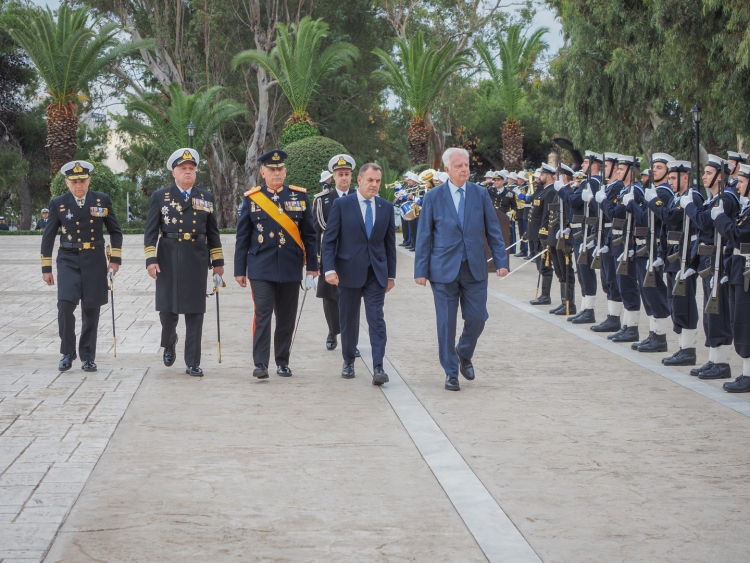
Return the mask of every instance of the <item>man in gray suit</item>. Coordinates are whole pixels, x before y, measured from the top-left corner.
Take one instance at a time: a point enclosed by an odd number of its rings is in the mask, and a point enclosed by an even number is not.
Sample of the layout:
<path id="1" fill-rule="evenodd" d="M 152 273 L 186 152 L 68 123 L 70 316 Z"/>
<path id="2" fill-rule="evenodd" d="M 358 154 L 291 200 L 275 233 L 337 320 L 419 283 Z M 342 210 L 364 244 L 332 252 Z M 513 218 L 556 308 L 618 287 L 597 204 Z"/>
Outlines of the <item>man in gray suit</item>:
<path id="1" fill-rule="evenodd" d="M 420 216 L 415 257 L 415 282 L 424 286 L 429 278 L 436 308 L 440 363 L 446 373 L 445 389 L 459 391 L 458 371 L 469 381 L 475 378 L 472 360 L 477 341 L 483 330 L 488 314 L 486 307 L 488 280 L 484 241 L 486 236 L 495 264 L 500 267 L 495 271 L 500 278 L 508 274 L 508 258 L 498 219 L 487 190 L 468 181 L 470 173 L 468 151 L 458 148 L 448 148 L 442 158 L 449 180 L 425 194 Z M 464 324 L 462 334 L 456 346 L 457 313 L 460 302 Z"/>

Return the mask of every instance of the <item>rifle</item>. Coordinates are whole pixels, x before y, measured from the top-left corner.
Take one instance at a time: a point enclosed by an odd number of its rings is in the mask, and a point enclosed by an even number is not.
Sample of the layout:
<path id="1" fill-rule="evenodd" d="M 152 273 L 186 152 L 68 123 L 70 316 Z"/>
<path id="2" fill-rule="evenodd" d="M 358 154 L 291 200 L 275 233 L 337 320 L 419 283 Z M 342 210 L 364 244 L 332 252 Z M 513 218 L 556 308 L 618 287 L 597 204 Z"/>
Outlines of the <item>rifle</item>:
<path id="1" fill-rule="evenodd" d="M 592 269 L 602 269 L 602 264 L 601 251 L 603 240 L 603 234 L 604 218 L 601 204 L 598 204 L 597 228 L 596 237 L 596 243 L 594 255 L 590 267 Z M 599 187 L 600 190 L 605 189 L 604 185 L 605 181 L 604 174 L 602 171 L 602 181 Z M 606 161 L 606 153 L 602 153 L 603 157 L 603 166 Z"/>
<path id="2" fill-rule="evenodd" d="M 714 242 L 714 246 L 713 273 L 713 284 L 711 288 L 711 292 L 706 304 L 704 311 L 707 314 L 720 314 L 720 297 L 719 288 L 721 277 L 722 255 L 722 237 L 718 229 L 714 228 L 715 232 Z M 718 192 L 718 203 L 723 202 L 726 183 L 726 168 L 722 162 Z M 745 284 L 747 284 L 747 278 L 745 278 Z M 701 273 L 703 276 L 704 269 Z"/>
<path id="3" fill-rule="evenodd" d="M 673 295 L 682 296 L 686 296 L 685 274 L 688 258 L 689 260 L 689 250 L 691 239 L 691 221 L 689 215 L 683 210 L 684 217 L 683 224 L 683 230 L 681 238 L 680 258 L 681 264 L 679 276 L 673 289 Z M 686 194 L 692 193 L 692 164 L 691 169 L 688 175 L 688 187 Z M 680 181 L 681 173 L 678 173 L 678 195 L 680 188 Z"/>
<path id="4" fill-rule="evenodd" d="M 626 222 L 625 229 L 623 232 L 624 244 L 624 248 L 621 260 L 617 268 L 616 273 L 620 275 L 628 275 L 629 263 L 630 241 L 632 233 L 632 222 L 633 214 L 626 209 Z M 634 188 L 634 181 L 635 165 L 637 162 L 637 155 L 634 154 L 633 163 L 630 168 L 631 174 L 629 193 L 633 194 Z"/>
<path id="5" fill-rule="evenodd" d="M 558 191 L 559 210 L 558 215 L 559 226 L 557 235 L 556 250 L 564 250 L 566 245 L 565 235 L 563 233 L 566 223 L 564 199 Z M 557 147 L 557 171 L 556 180 L 559 181 L 561 177 L 561 150 L 559 144 Z"/>
<path id="6" fill-rule="evenodd" d="M 654 212 L 649 207 L 648 214 L 648 238 L 649 236 L 648 246 L 643 246 L 648 249 L 649 258 L 648 269 L 644 282 L 644 287 L 656 287 L 656 282 L 655 269 L 653 264 L 656 259 L 656 239 L 655 226 L 656 220 Z M 655 189 L 653 174 L 653 160 L 651 160 L 649 174 L 649 188 Z"/>
<path id="7" fill-rule="evenodd" d="M 581 223 L 581 230 L 580 235 L 574 238 L 578 239 L 583 238 L 582 246 L 577 263 L 580 265 L 588 265 L 588 250 L 586 247 L 590 242 L 594 240 L 595 235 L 587 235 L 587 227 L 596 223 L 596 217 L 589 217 L 589 205 L 587 202 L 584 215 L 580 216 L 574 216 L 572 221 Z M 591 170 L 593 162 L 593 156 L 589 158 L 589 164 L 587 168 L 587 176 L 586 187 L 590 189 L 591 183 Z"/>
<path id="8" fill-rule="evenodd" d="M 743 273 L 744 283 L 744 291 L 747 292 L 750 288 L 750 265 L 748 261 L 748 257 L 750 254 L 750 244 L 743 243 L 740 244 L 739 253 L 744 256 L 746 261 L 745 268 Z"/>

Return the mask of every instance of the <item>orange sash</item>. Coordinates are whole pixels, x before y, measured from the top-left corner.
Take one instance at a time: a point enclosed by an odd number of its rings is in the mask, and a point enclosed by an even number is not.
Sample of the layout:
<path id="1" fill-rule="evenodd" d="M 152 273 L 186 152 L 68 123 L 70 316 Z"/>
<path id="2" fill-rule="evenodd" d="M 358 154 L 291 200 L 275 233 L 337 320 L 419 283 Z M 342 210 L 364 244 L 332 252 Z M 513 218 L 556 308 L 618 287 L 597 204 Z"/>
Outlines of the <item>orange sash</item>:
<path id="1" fill-rule="evenodd" d="M 306 263 L 306 253 L 298 227 L 295 223 L 286 213 L 264 194 L 260 190 L 247 196 L 281 226 L 293 239 L 303 251 L 304 260 Z"/>

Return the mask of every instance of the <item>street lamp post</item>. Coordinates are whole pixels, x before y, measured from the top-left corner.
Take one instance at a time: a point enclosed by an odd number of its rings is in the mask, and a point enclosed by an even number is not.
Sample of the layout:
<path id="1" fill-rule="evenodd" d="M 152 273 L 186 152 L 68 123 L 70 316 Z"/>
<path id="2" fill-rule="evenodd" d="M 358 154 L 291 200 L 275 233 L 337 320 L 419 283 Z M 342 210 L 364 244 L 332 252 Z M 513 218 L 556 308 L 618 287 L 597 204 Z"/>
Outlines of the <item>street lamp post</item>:
<path id="1" fill-rule="evenodd" d="M 701 179 L 700 170 L 700 126 L 702 113 L 700 107 L 695 103 L 691 111 L 695 128 L 695 139 L 696 161 L 696 172 L 695 177 L 697 186 L 700 186 Z"/>
<path id="2" fill-rule="evenodd" d="M 194 139 L 195 131 L 196 128 L 192 122 L 190 122 L 190 123 L 187 127 L 189 139 L 189 148 L 193 148 Z"/>

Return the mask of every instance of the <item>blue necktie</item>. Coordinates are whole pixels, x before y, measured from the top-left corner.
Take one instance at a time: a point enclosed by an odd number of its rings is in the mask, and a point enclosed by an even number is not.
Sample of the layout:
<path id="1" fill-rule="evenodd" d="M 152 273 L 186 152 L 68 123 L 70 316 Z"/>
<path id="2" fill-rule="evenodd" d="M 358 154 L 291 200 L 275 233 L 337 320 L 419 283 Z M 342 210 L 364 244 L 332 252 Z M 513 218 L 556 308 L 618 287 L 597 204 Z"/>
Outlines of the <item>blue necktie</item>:
<path id="1" fill-rule="evenodd" d="M 465 202 L 465 201 L 463 188 L 459 188 L 458 191 L 460 197 L 458 206 L 458 210 L 459 224 L 463 232 L 464 228 Z M 466 246 L 464 242 L 462 250 L 462 262 L 467 259 Z"/>
<path id="2" fill-rule="evenodd" d="M 373 226 L 373 213 L 371 205 L 372 201 L 367 199 L 363 201 L 366 203 L 365 224 L 366 234 L 368 239 L 370 238 Z"/>
<path id="3" fill-rule="evenodd" d="M 182 191 L 182 194 L 185 201 L 187 201 L 188 197 L 188 193 L 186 191 Z"/>

